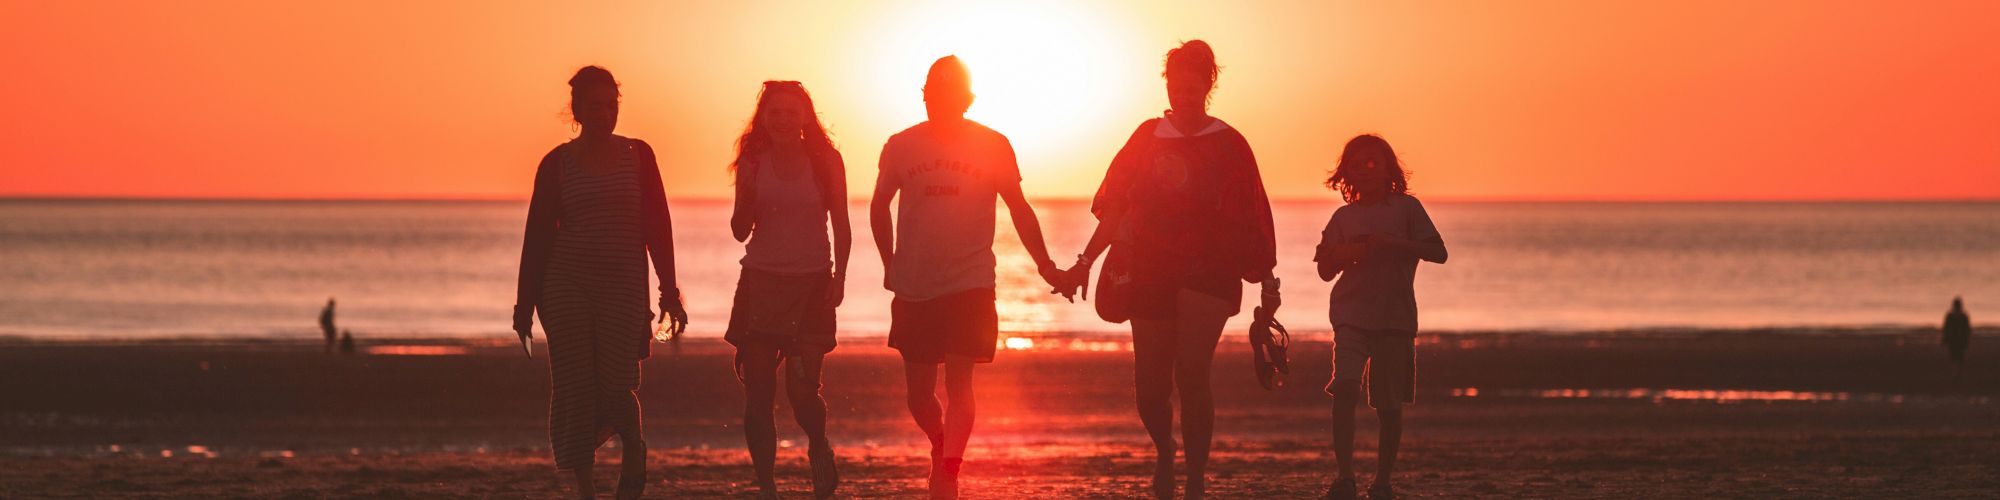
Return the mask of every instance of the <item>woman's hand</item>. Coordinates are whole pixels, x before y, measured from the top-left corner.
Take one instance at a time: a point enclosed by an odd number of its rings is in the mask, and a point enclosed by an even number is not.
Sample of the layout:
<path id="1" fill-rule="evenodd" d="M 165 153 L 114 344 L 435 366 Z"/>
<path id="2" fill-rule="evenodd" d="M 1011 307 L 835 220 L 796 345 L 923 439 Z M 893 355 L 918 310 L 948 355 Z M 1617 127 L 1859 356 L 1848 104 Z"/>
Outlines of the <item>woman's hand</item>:
<path id="1" fill-rule="evenodd" d="M 1069 268 L 1062 271 L 1066 285 L 1058 290 L 1067 299 L 1071 299 L 1080 292 L 1083 299 L 1088 300 L 1088 294 L 1091 268 L 1094 262 L 1080 253 L 1076 262 Z"/>
<path id="2" fill-rule="evenodd" d="M 1274 276 L 1265 279 L 1262 283 L 1260 296 L 1261 298 L 1261 307 L 1258 312 L 1265 315 L 1274 315 L 1276 311 L 1282 303 L 1280 292 L 1280 279 Z"/>
<path id="3" fill-rule="evenodd" d="M 687 314 L 678 293 L 670 297 L 662 296 L 660 305 L 661 315 L 665 317 L 655 335 L 656 339 L 666 341 L 676 340 L 685 331 L 688 321 Z"/>
<path id="4" fill-rule="evenodd" d="M 826 301 L 829 307 L 836 308 L 840 306 L 844 300 L 844 295 L 845 277 L 844 273 L 835 273 L 830 280 L 828 285 Z"/>

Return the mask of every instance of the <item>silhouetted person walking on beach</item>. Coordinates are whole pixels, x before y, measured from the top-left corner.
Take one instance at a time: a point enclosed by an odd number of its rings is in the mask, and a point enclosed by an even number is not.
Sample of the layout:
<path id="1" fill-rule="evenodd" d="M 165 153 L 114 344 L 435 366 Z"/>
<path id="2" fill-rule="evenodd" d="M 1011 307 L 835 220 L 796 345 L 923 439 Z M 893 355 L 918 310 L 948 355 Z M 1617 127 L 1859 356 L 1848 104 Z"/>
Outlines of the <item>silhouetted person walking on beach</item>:
<path id="1" fill-rule="evenodd" d="M 963 117 L 973 100 L 968 71 L 955 56 L 946 56 L 931 65 L 923 93 L 929 119 L 892 136 L 884 146 L 870 212 L 871 228 L 885 268 L 885 287 L 894 293 L 889 343 L 904 358 L 910 412 L 932 444 L 931 497 L 957 498 L 957 476 L 974 421 L 973 366 L 993 361 L 998 330 L 994 244 L 996 196 L 1005 202 L 1016 230 L 1043 278 L 1053 284 L 1062 278 L 1048 256 L 1036 216 L 1020 190 L 1021 177 L 1012 146 L 1003 135 Z M 935 394 L 939 364 L 944 365 L 948 406 L 941 408 Z M 900 192 L 893 221 L 889 208 Z"/>
<path id="2" fill-rule="evenodd" d="M 1262 283 L 1262 309 L 1275 310 L 1279 297 L 1272 271 L 1276 262 L 1272 215 L 1255 158 L 1244 136 L 1224 122 L 1207 114 L 1207 105 L 1219 72 L 1214 53 L 1207 43 L 1195 39 L 1167 52 L 1164 75 L 1170 110 L 1139 125 L 1115 157 L 1091 206 L 1099 222 L 1079 261 L 1066 272 L 1064 294 L 1086 284 L 1094 258 L 1109 247 L 1104 279 L 1099 281 L 1098 311 L 1109 321 L 1131 320 L 1138 406 L 1141 419 L 1157 449 L 1153 495 L 1170 499 L 1174 492 L 1173 396 L 1178 389 L 1187 474 L 1186 498 L 1203 498 L 1214 417 L 1209 368 L 1226 320 L 1241 310 L 1242 282 Z"/>
<path id="3" fill-rule="evenodd" d="M 1964 366 L 1964 356 L 1968 346 L 1972 330 L 1969 318 L 1962 305 L 1962 298 L 1955 297 L 1950 310 L 1946 315 L 1942 329 L 1942 342 L 1947 351 L 1948 357 L 1952 364 L 1953 377 L 1955 381 L 1962 377 Z"/>
<path id="4" fill-rule="evenodd" d="M 343 331 L 339 342 L 341 354 L 350 355 L 355 353 L 356 346 L 351 331 Z"/>
<path id="5" fill-rule="evenodd" d="M 529 337 L 534 316 L 538 311 L 547 336 L 552 383 L 550 437 L 557 469 L 574 472 L 579 498 L 595 497 L 591 473 L 596 448 L 614 434 L 620 437 L 623 453 L 617 498 L 638 498 L 645 487 L 646 448 L 637 391 L 641 361 L 650 354 L 652 312 L 648 305 L 648 254 L 659 282 L 659 307 L 673 333 L 684 327 L 686 319 L 676 281 L 671 222 L 655 154 L 645 141 L 614 135 L 620 96 L 617 83 L 609 71 L 593 66 L 582 68 L 570 79 L 572 116 L 581 129 L 580 136 L 551 150 L 538 165 L 527 221 L 513 325 L 518 335 Z"/>
<path id="6" fill-rule="evenodd" d="M 323 333 L 325 341 L 325 351 L 332 354 L 337 338 L 335 324 L 335 300 L 330 297 L 319 317 L 319 325 Z"/>
<path id="7" fill-rule="evenodd" d="M 1324 498 L 1343 500 L 1357 497 L 1352 464 L 1355 408 L 1365 387 L 1370 406 L 1376 409 L 1379 420 L 1378 471 L 1368 491 L 1370 499 L 1385 500 L 1394 496 L 1391 475 L 1400 444 L 1403 405 L 1413 402 L 1414 352 L 1418 320 L 1413 285 L 1419 259 L 1441 264 L 1449 257 L 1441 237 L 1421 203 L 1407 192 L 1407 176 L 1390 145 L 1377 135 L 1362 135 L 1349 140 L 1326 186 L 1338 190 L 1346 204 L 1335 211 L 1324 230 L 1314 258 L 1321 279 L 1331 281 L 1338 277 L 1330 296 L 1329 318 L 1335 332 L 1332 379 L 1326 389 L 1333 397 L 1334 448 L 1338 471 Z"/>
<path id="8" fill-rule="evenodd" d="M 807 92 L 798 81 L 765 81 L 751 122 L 737 143 L 738 153 L 732 166 L 737 195 L 731 222 L 734 238 L 748 241 L 725 339 L 737 348 L 735 369 L 746 390 L 744 431 L 761 497 L 776 498 L 774 471 L 776 432 L 773 412 L 778 368 L 784 366 L 785 384 L 795 419 L 807 436 L 815 497 L 829 498 L 839 485 L 834 453 L 826 433 L 826 405 L 820 394 L 823 357 L 835 347 L 835 309 L 841 304 L 851 244 L 844 162 L 828 137 Z"/>

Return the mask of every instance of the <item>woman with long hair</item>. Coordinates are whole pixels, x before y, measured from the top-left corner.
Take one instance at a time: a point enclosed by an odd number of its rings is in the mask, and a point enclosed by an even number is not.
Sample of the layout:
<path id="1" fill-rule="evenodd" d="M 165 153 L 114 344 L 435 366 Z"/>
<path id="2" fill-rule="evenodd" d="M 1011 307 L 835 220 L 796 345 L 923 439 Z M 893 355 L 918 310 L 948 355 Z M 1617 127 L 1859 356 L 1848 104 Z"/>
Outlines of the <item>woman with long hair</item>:
<path id="1" fill-rule="evenodd" d="M 826 434 L 826 405 L 820 394 L 822 360 L 835 346 L 835 308 L 841 304 L 851 241 L 844 164 L 814 110 L 810 96 L 798 81 L 767 81 L 760 92 L 755 111 L 737 145 L 737 156 L 731 167 L 737 192 L 731 226 L 735 239 L 747 242 L 739 281 L 725 339 L 737 348 L 735 370 L 746 391 L 744 432 L 762 498 L 776 498 L 774 471 L 776 432 L 773 413 L 778 371 L 782 365 L 795 420 L 809 438 L 809 458 L 815 497 L 829 498 L 839 486 L 834 454 Z"/>
<path id="2" fill-rule="evenodd" d="M 1267 318 L 1278 302 L 1272 216 L 1255 159 L 1245 138 L 1224 122 L 1207 114 L 1207 105 L 1219 71 L 1212 49 L 1197 39 L 1167 52 L 1164 75 L 1170 108 L 1162 117 L 1143 121 L 1115 157 L 1091 206 L 1099 223 L 1078 263 L 1068 271 L 1068 292 L 1086 283 L 1094 259 L 1109 246 L 1106 274 L 1118 278 L 1099 281 L 1098 310 L 1108 321 L 1130 320 L 1135 358 L 1135 383 L 1140 416 L 1157 449 L 1154 496 L 1171 499 L 1175 490 L 1172 394 L 1178 389 L 1186 466 L 1186 498 L 1202 498 L 1214 417 L 1209 368 L 1226 319 L 1239 312 L 1243 281 L 1264 284 L 1259 318 Z"/>
<path id="3" fill-rule="evenodd" d="M 596 448 L 614 435 L 620 438 L 623 457 L 616 495 L 620 499 L 639 498 L 646 484 L 646 452 L 637 391 L 641 360 L 649 356 L 652 334 L 647 271 L 649 253 L 660 284 L 659 306 L 669 332 L 679 332 L 687 323 L 675 277 L 671 222 L 655 153 L 645 141 L 614 135 L 621 93 L 610 71 L 593 65 L 578 70 L 568 82 L 572 93 L 569 107 L 580 135 L 545 154 L 538 168 L 528 214 L 513 323 L 523 341 L 532 336 L 533 318 L 538 312 L 548 339 L 551 378 L 550 437 L 556 467 L 574 473 L 578 498 L 595 498 L 592 470 Z"/>

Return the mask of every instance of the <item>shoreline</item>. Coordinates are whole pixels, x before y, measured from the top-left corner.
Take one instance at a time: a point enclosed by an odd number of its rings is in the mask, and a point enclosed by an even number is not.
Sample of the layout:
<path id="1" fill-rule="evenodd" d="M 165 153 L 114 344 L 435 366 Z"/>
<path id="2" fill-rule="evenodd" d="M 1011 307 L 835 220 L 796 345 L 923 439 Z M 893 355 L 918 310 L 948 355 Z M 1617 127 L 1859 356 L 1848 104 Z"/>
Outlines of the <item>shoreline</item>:
<path id="1" fill-rule="evenodd" d="M 1551 498 L 1856 496 L 1989 497 L 2000 492 L 2000 344 L 1974 341 L 1964 380 L 1952 384 L 1934 337 L 1917 333 L 1874 335 L 1746 335 L 1741 333 L 1685 336 L 1429 335 L 1418 349 L 1417 403 L 1407 408 L 1400 485 L 1405 496 L 1526 496 Z M 471 342 L 431 339 L 369 347 L 448 347 L 463 351 L 344 356 L 324 354 L 316 341 L 11 343 L 0 348 L 0 496 L 259 497 L 544 498 L 561 495 L 547 452 L 548 371 L 546 358 L 524 359 L 513 340 Z M 1145 493 L 1152 447 L 1133 407 L 1131 353 L 1117 349 L 1074 349 L 1054 341 L 1047 349 L 1005 350 L 977 370 L 979 424 L 968 451 L 966 493 L 982 497 L 1128 498 Z M 1330 344 L 1303 339 L 1293 346 L 1290 386 L 1268 391 L 1256 386 L 1247 345 L 1231 341 L 1218 348 L 1211 377 L 1218 411 L 1210 491 L 1220 497 L 1312 497 L 1324 490 L 1328 467 Z M 749 492 L 747 459 L 741 448 L 742 389 L 731 373 L 731 346 L 714 338 L 655 345 L 640 386 L 655 496 L 740 497 Z M 922 491 L 927 440 L 908 420 L 900 358 L 886 346 L 860 340 L 845 343 L 826 358 L 824 393 L 849 497 L 907 496 Z M 782 401 L 777 410 L 780 481 L 789 496 L 804 491 L 803 438 Z M 1357 411 L 1360 469 L 1373 467 L 1375 415 Z M 603 478 L 613 475 L 618 449 L 599 453 Z"/>
<path id="2" fill-rule="evenodd" d="M 1548 329 L 1424 331 L 1418 334 L 1419 344 L 1474 340 L 1582 340 L 1631 340 L 1648 339 L 1671 340 L 1788 337 L 1935 338 L 1940 334 L 1938 325 L 1901 325 L 1727 327 L 1644 327 L 1570 330 Z M 0 346 L 49 345 L 121 345 L 320 346 L 325 342 L 314 332 L 310 333 L 236 334 L 204 334 L 196 333 L 123 337 L 101 336 L 56 336 L 0 333 Z M 367 332 L 355 332 L 358 345 L 446 345 L 472 347 L 518 346 L 513 332 L 427 335 L 420 333 L 405 333 L 380 336 Z M 1001 332 L 1001 339 L 1012 338 L 1100 341 L 1129 339 L 1129 332 Z M 1333 331 L 1325 328 L 1294 328 L 1291 334 L 1295 341 L 1330 342 Z M 887 339 L 887 332 L 842 330 L 838 338 L 858 343 L 878 343 Z M 2000 324 L 1974 324 L 1974 338 L 2000 338 Z M 1223 334 L 1222 343 L 1246 343 L 1242 329 L 1228 329 Z M 722 342 L 720 334 L 684 336 L 685 343 Z M 537 352 L 543 352 L 545 332 L 537 330 Z"/>

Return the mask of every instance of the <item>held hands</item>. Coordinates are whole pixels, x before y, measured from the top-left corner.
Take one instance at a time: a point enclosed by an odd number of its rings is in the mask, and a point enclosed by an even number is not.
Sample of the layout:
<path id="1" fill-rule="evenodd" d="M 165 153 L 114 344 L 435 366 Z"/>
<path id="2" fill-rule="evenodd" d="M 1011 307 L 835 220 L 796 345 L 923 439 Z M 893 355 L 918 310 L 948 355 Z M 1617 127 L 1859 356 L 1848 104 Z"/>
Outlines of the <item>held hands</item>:
<path id="1" fill-rule="evenodd" d="M 1058 267 L 1051 261 L 1044 261 L 1037 264 L 1038 273 L 1052 289 L 1050 293 L 1062 295 L 1067 299 L 1074 301 L 1070 292 L 1074 287 L 1067 273 Z"/>
<path id="2" fill-rule="evenodd" d="M 1094 261 L 1083 254 L 1079 254 L 1076 263 L 1070 268 L 1064 271 L 1067 280 L 1066 287 L 1059 287 L 1058 292 L 1066 298 L 1071 298 L 1080 291 L 1083 299 L 1087 301 L 1089 296 L 1090 272 Z"/>

